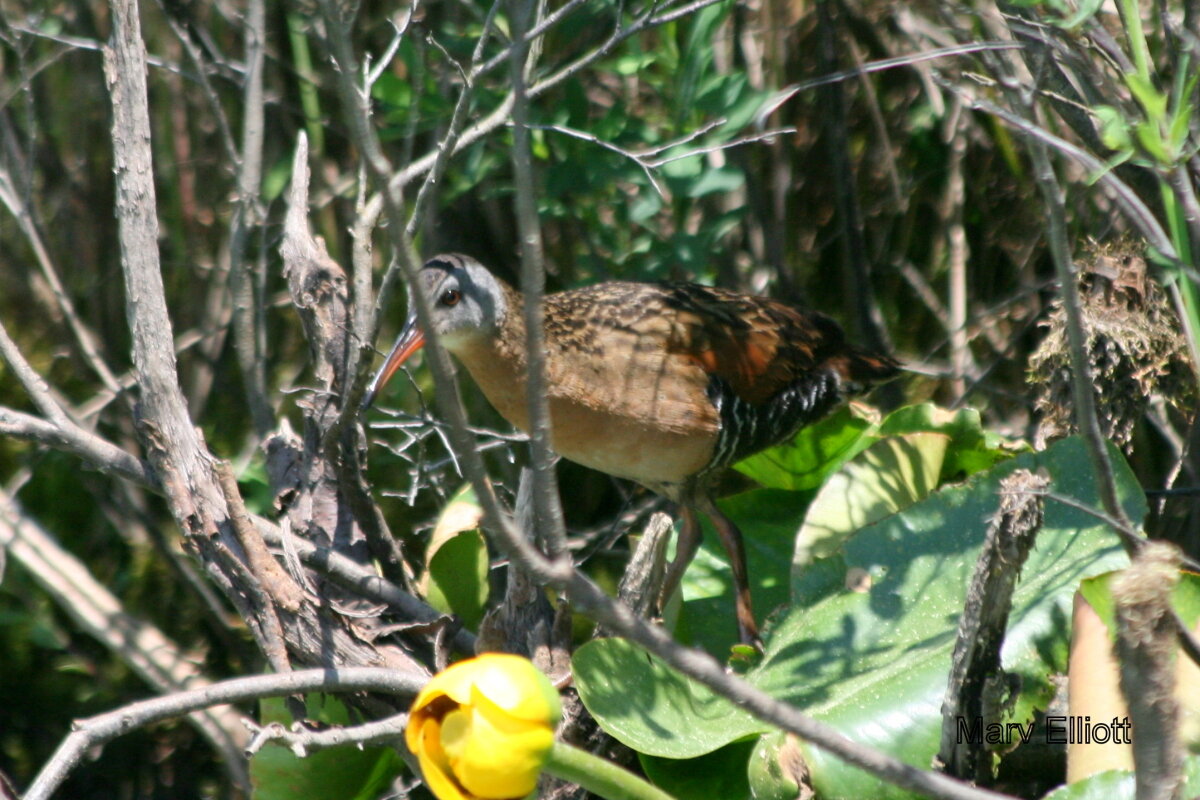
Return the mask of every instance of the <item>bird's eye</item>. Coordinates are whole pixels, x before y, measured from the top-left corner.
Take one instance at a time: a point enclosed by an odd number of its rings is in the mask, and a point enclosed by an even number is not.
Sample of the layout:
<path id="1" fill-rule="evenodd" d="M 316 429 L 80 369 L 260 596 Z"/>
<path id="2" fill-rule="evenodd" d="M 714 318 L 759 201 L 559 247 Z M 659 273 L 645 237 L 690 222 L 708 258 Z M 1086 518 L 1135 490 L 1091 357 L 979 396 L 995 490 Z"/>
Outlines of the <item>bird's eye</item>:
<path id="1" fill-rule="evenodd" d="M 462 297 L 461 291 L 454 289 L 446 289 L 439 298 L 439 304 L 448 307 L 452 307 L 458 304 Z"/>

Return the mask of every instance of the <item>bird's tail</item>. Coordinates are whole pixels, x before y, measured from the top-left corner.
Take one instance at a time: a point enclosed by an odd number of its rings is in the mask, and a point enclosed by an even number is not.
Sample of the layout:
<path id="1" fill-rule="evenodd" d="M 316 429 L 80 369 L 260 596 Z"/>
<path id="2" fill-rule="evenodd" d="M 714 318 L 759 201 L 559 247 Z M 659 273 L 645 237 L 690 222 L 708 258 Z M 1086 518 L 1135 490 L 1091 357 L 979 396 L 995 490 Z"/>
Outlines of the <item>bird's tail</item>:
<path id="1" fill-rule="evenodd" d="M 851 348 L 829 359 L 828 363 L 836 371 L 839 376 L 843 393 L 848 395 L 861 393 L 880 383 L 888 381 L 898 375 L 903 368 L 900 362 L 889 356 L 855 348 Z"/>

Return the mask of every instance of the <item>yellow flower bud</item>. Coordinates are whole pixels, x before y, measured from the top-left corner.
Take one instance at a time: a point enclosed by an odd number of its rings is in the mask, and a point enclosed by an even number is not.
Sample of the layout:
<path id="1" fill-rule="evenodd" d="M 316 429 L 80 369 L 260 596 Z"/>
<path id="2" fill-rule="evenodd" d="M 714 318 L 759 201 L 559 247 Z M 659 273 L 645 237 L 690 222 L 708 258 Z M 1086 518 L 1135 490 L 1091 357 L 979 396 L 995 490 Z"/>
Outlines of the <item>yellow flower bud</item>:
<path id="1" fill-rule="evenodd" d="M 547 678 L 527 659 L 513 655 L 489 653 L 453 665 L 432 678 L 414 700 L 406 733 L 407 746 L 418 758 L 427 786 L 441 800 L 511 800 L 524 797 L 533 791 L 554 739 L 554 732 L 561 715 L 560 699 Z"/>

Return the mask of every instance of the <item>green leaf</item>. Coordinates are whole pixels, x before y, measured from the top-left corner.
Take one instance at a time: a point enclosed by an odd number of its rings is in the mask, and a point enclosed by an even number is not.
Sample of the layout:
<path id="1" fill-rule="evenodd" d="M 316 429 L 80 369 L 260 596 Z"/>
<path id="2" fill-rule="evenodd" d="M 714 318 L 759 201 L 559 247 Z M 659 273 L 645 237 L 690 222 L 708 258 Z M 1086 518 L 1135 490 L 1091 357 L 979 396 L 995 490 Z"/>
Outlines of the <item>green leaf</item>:
<path id="1" fill-rule="evenodd" d="M 456 493 L 441 513 L 426 551 L 427 570 L 421 581 L 421 589 L 431 605 L 441 612 L 457 614 L 468 628 L 475 628 L 483 618 L 489 589 L 488 578 L 489 563 L 485 538 L 478 527 L 483 513 L 476 501 L 473 489 L 468 484 Z"/>
<path id="2" fill-rule="evenodd" d="M 410 81 L 390 72 L 383 72 L 371 86 L 371 92 L 372 98 L 389 105 L 407 109 L 413 100 L 413 87 Z"/>
<path id="3" fill-rule="evenodd" d="M 686 678 L 624 639 L 608 638 L 588 642 L 578 649 L 572 659 L 572 674 L 583 703 L 608 734 L 642 754 L 670 758 L 691 758 L 710 753 L 735 741 L 766 731 L 769 727 L 729 701 L 715 695 L 708 689 Z"/>
<path id="4" fill-rule="evenodd" d="M 1103 143 L 1112 150 L 1122 152 L 1131 149 L 1133 144 L 1129 129 L 1129 123 L 1119 109 L 1111 106 L 1101 105 L 1093 107 L 1093 112 L 1097 117 L 1100 123 L 1100 136 Z"/>
<path id="5" fill-rule="evenodd" d="M 631 222 L 638 224 L 643 224 L 662 210 L 663 204 L 661 196 L 651 188 L 647 187 L 639 193 L 637 198 L 630 207 L 629 213 Z"/>
<path id="6" fill-rule="evenodd" d="M 790 442 L 767 449 L 736 464 L 734 468 L 766 487 L 791 490 L 808 490 L 818 486 L 847 460 L 870 444 L 871 440 L 863 441 L 864 434 L 872 427 L 870 422 L 855 413 L 849 405 L 813 424 L 802 428 Z"/>
<path id="7" fill-rule="evenodd" d="M 614 60 L 613 65 L 616 72 L 621 75 L 630 76 L 637 74 L 656 62 L 656 54 L 653 52 L 624 53 Z"/>
<path id="8" fill-rule="evenodd" d="M 1083 780 L 1062 786 L 1044 796 L 1042 800 L 1134 800 L 1135 779 L 1132 772 L 1120 770 L 1109 770 L 1089 777 Z"/>
<path id="9" fill-rule="evenodd" d="M 1144 121 L 1137 124 L 1135 128 L 1135 135 L 1145 152 L 1153 158 L 1159 165 L 1168 165 L 1174 162 L 1172 154 L 1168 152 L 1157 124 L 1151 121 Z"/>
<path id="10" fill-rule="evenodd" d="M 751 679 L 773 695 L 796 704 L 861 744 L 877 747 L 915 766 L 927 766 L 938 748 L 941 723 L 940 707 L 964 596 L 989 520 L 997 507 L 1000 480 L 1015 469 L 1043 470 L 1051 478 L 1053 491 L 1091 505 L 1099 504 L 1090 462 L 1081 440 L 1071 437 L 1042 453 L 1026 453 L 980 474 L 962 486 L 949 487 L 849 538 L 839 552 L 798 577 L 794 590 L 796 607 L 771 633 L 765 659 Z M 1043 525 L 1017 586 L 1002 655 L 1006 670 L 1022 675 L 1022 691 L 1011 719 L 1023 723 L 1050 698 L 1049 673 L 1063 669 L 1073 595 L 1080 580 L 1127 563 L 1118 539 L 1091 514 L 1047 499 Z M 900 797 L 908 795 L 820 752 L 802 745 L 820 797 Z M 1132 520 L 1141 520 L 1146 503 L 1130 470 L 1113 450 L 1120 496 Z"/>
<path id="11" fill-rule="evenodd" d="M 255 514 L 269 514 L 274 512 L 274 492 L 267 478 L 264 460 L 254 459 L 247 464 L 237 479 L 247 510 Z"/>
<path id="12" fill-rule="evenodd" d="M 1166 94 L 1157 89 L 1149 79 L 1135 73 L 1126 73 L 1124 77 L 1131 92 L 1142 107 L 1149 121 L 1156 124 L 1166 116 L 1168 104 L 1168 99 Z"/>
<path id="13" fill-rule="evenodd" d="M 992 440 L 983 428 L 978 411 L 973 409 L 945 410 L 929 402 L 900 408 L 875 426 L 852 406 L 845 406 L 819 421 L 800 430 L 791 442 L 770 448 L 735 464 L 736 469 L 766 487 L 796 490 L 810 489 L 820 485 L 845 463 L 883 436 L 922 432 L 944 433 L 951 438 L 940 477 L 941 482 L 974 474 L 1012 456 L 1012 449 Z"/>
<path id="14" fill-rule="evenodd" d="M 688 179 L 698 178 L 706 166 L 700 156 L 693 155 L 685 158 L 679 158 L 666 162 L 661 168 L 662 175 L 671 182 L 673 187 L 677 185 L 683 187 L 689 186 Z"/>
<path id="15" fill-rule="evenodd" d="M 778 731 L 760 737 L 753 750 L 747 771 L 753 799 L 758 800 L 794 800 L 801 796 L 801 787 L 794 772 L 802 769 L 803 760 L 794 736 Z"/>
<path id="16" fill-rule="evenodd" d="M 683 759 L 641 756 L 640 762 L 648 778 L 656 785 L 678 800 L 742 800 L 759 799 L 759 795 L 752 795 L 747 777 L 747 764 L 755 744 L 753 740 L 732 743 L 706 755 Z"/>
<path id="17" fill-rule="evenodd" d="M 1071 784 L 1064 785 L 1045 795 L 1041 800 L 1133 800 L 1136 796 L 1136 781 L 1134 773 L 1121 770 L 1108 770 Z M 1193 755 L 1185 758 L 1184 771 L 1184 787 L 1179 796 L 1192 797 L 1200 796 L 1200 758 Z"/>
<path id="18" fill-rule="evenodd" d="M 349 800 L 372 800 L 380 795 L 403 769 L 404 765 L 396 750 L 390 747 L 376 747 L 360 748 L 350 745 L 315 751 L 302 759 L 280 744 L 268 744 L 251 758 L 250 768 L 255 800 L 308 800 L 312 798 L 345 798 Z M 325 723 L 343 725 L 351 721 L 345 706 L 335 697 L 324 695 L 310 695 L 306 699 L 308 717 Z M 292 720 L 282 699 L 270 698 L 260 702 L 261 723 L 278 722 L 288 725 Z"/>
<path id="19" fill-rule="evenodd" d="M 429 562 L 427 596 L 429 603 L 439 611 L 456 614 L 468 629 L 476 629 L 484 616 L 489 590 L 487 578 L 489 564 L 486 543 L 483 535 L 478 529 L 462 532 L 446 542 Z"/>
<path id="20" fill-rule="evenodd" d="M 744 494 L 722 502 L 722 507 L 741 527 L 747 544 L 752 596 L 760 619 L 788 600 L 780 573 L 781 567 L 796 558 L 795 534 L 813 497 L 812 489 L 875 442 L 882 431 L 896 434 L 932 431 L 950 438 L 934 481 L 923 478 L 921 491 L 911 495 L 901 502 L 880 506 L 880 514 L 891 513 L 932 491 L 940 480 L 972 473 L 1012 456 L 1009 450 L 988 439 L 975 410 L 946 411 L 928 403 L 895 411 L 876 428 L 851 405 L 801 430 L 789 444 L 769 449 L 739 463 L 735 468 L 768 487 L 808 490 L 795 494 Z M 732 627 L 712 622 L 731 618 L 732 588 L 726 556 L 706 526 L 705 545 L 683 580 L 685 602 L 673 626 L 680 639 L 723 653 L 732 641 Z M 856 512 L 873 497 L 880 502 L 887 493 L 902 491 L 890 485 L 905 471 L 895 467 L 897 454 L 888 463 L 883 455 L 852 472 L 867 483 L 855 489 Z M 847 508 L 843 491 L 849 484 L 842 480 L 836 488 L 822 490 L 824 509 L 833 519 L 813 518 L 808 538 L 821 526 L 846 533 L 880 517 L 837 517 Z M 920 463 L 921 448 L 908 448 L 908 469 Z"/>
<path id="21" fill-rule="evenodd" d="M 1176 111 L 1172 119 L 1168 135 L 1167 145 L 1172 153 L 1178 155 L 1182 150 L 1190 130 L 1190 125 L 1194 110 L 1194 106 L 1190 103 L 1186 103 Z"/>
<path id="22" fill-rule="evenodd" d="M 767 631 L 763 663 L 748 672 L 746 680 L 865 745 L 879 748 L 913 765 L 926 769 L 939 746 L 941 708 L 962 602 L 991 516 L 997 508 L 1000 481 L 1018 467 L 1043 472 L 1051 478 L 1053 491 L 1092 506 L 1098 499 L 1087 450 L 1078 438 L 1069 438 L 1040 453 L 1025 453 L 975 476 L 964 485 L 947 488 L 850 536 L 833 555 L 814 564 L 795 584 L 795 606 Z M 604 729 L 639 752 L 683 758 L 709 752 L 763 730 L 746 712 L 721 700 L 625 643 L 611 640 L 586 645 L 587 656 L 576 665 L 582 699 Z M 1050 698 L 1049 673 L 1064 667 L 1072 598 L 1081 580 L 1127 563 L 1119 541 L 1095 516 L 1047 498 L 1043 524 L 1015 592 L 1002 656 L 1006 670 L 1022 676 L 1022 688 L 1011 721 L 1025 721 Z M 910 795 L 801 742 L 814 787 L 822 798 L 906 797 Z M 1125 462 L 1113 451 L 1119 496 L 1134 522 L 1145 514 L 1145 499 Z"/>
<path id="23" fill-rule="evenodd" d="M 754 89 L 749 84 L 749 77 L 743 73 L 712 74 L 700 89 L 695 105 L 706 117 L 725 120 L 713 133 L 723 139 L 731 139 L 751 122 L 767 100 L 772 97 L 771 93 Z"/>
<path id="24" fill-rule="evenodd" d="M 268 204 L 273 202 L 281 195 L 283 190 L 291 180 L 292 172 L 291 156 L 282 156 L 267 168 L 263 177 L 261 190 L 262 198 Z"/>
<path id="25" fill-rule="evenodd" d="M 686 190 L 686 197 L 697 198 L 716 193 L 727 193 L 741 188 L 745 182 L 745 176 L 741 170 L 730 166 L 706 169 L 700 176 L 690 183 Z"/>
<path id="26" fill-rule="evenodd" d="M 983 428 L 979 413 L 976 409 L 965 408 L 954 411 L 941 408 L 930 402 L 898 409 L 881 422 L 877 433 L 881 436 L 920 432 L 935 432 L 947 435 L 951 438 L 939 481 L 959 479 L 989 468 L 996 463 L 1012 456 L 1011 451 L 991 441 Z"/>
<path id="27" fill-rule="evenodd" d="M 939 433 L 913 433 L 882 439 L 845 465 L 825 483 L 810 506 L 803 525 L 798 532 L 792 564 L 793 575 L 804 569 L 815 559 L 827 557 L 851 534 L 921 500 L 937 488 L 950 437 Z"/>
<path id="28" fill-rule="evenodd" d="M 711 42 L 717 28 L 728 15 L 733 5 L 731 2 L 720 2 L 703 8 L 690 18 L 681 64 L 676 74 L 677 107 L 681 110 L 680 114 L 685 115 L 695 107 L 700 85 L 704 80 L 713 64 L 714 54 Z"/>
<path id="29" fill-rule="evenodd" d="M 1079 4 L 1078 9 L 1070 17 L 1053 23 L 1058 27 L 1068 30 L 1072 30 L 1078 27 L 1093 17 L 1102 5 L 1104 0 L 1082 0 Z"/>

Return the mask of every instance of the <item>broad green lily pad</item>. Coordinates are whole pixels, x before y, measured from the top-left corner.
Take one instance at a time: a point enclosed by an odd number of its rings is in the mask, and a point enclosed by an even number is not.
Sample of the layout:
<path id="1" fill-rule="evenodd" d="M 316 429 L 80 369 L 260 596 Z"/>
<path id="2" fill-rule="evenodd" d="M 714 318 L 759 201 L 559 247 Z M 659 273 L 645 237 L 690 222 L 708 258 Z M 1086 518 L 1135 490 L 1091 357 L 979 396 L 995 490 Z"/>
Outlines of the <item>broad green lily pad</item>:
<path id="1" fill-rule="evenodd" d="M 845 406 L 832 414 L 800 430 L 790 442 L 774 447 L 740 461 L 734 468 L 766 487 L 795 491 L 814 489 L 822 484 L 827 477 L 843 463 L 875 440 L 868 436 L 873 427 L 872 422 L 856 413 L 850 406 Z"/>
<path id="2" fill-rule="evenodd" d="M 964 407 L 953 412 L 930 403 L 899 408 L 881 422 L 877 432 L 879 436 L 886 436 L 922 432 L 942 433 L 950 437 L 951 442 L 942 470 L 942 480 L 948 480 L 970 476 L 1012 456 L 1013 448 L 1006 446 L 999 437 L 984 430 L 978 410 Z"/>
<path id="3" fill-rule="evenodd" d="M 1000 481 L 1018 467 L 1050 475 L 1052 491 L 1091 506 L 1099 505 L 1090 462 L 1082 441 L 1068 438 L 1043 453 L 1028 453 L 1000 464 L 963 485 L 940 490 L 924 501 L 857 533 L 833 556 L 793 581 L 795 608 L 775 631 L 754 681 L 774 695 L 794 703 L 859 742 L 885 750 L 916 766 L 928 767 L 938 748 L 941 720 L 940 708 L 964 597 L 989 520 L 997 508 Z M 1023 683 L 1011 721 L 1024 722 L 1050 698 L 1049 673 L 1064 670 L 1073 595 L 1081 580 L 1128 563 L 1117 537 L 1092 514 L 1047 498 L 1044 522 L 1015 591 L 1002 657 L 1006 670 L 1020 674 Z M 804 746 L 815 786 L 822 797 L 907 797 L 905 793 L 814 748 Z M 1139 521 L 1145 512 L 1145 500 L 1129 468 L 1114 454 L 1120 496 L 1131 519 Z"/>
<path id="4" fill-rule="evenodd" d="M 1136 796 L 1136 781 L 1134 773 L 1122 770 L 1111 770 L 1096 774 L 1077 782 L 1062 786 L 1045 795 L 1041 800 L 1133 800 Z M 1185 759 L 1184 772 L 1184 788 L 1181 796 L 1192 797 L 1200 796 L 1200 758 L 1191 756 Z"/>
<path id="5" fill-rule="evenodd" d="M 737 740 L 767 731 L 770 727 L 707 688 L 685 677 L 624 639 L 610 638 L 591 641 L 579 648 L 572 659 L 574 682 L 587 708 L 601 723 L 606 732 L 643 755 L 680 759 L 705 755 Z"/>
<path id="6" fill-rule="evenodd" d="M 1043 453 L 1026 453 L 977 475 L 965 485 L 948 487 L 853 534 L 833 553 L 793 579 L 793 606 L 768 633 L 764 661 L 748 673 L 746 680 L 838 729 L 857 742 L 879 748 L 915 766 L 928 769 L 939 744 L 940 708 L 965 592 L 990 518 L 996 513 L 1000 480 L 1019 467 L 1043 471 L 1052 479 L 1051 490 L 1088 506 L 1098 505 L 1091 464 L 1081 440 L 1066 439 Z M 763 729 L 733 704 L 725 704 L 648 657 L 631 654 L 633 646 L 613 639 L 587 644 L 587 658 L 577 668 L 582 699 L 606 731 L 640 752 L 678 757 L 708 752 Z M 1064 669 L 1072 598 L 1081 580 L 1125 565 L 1126 559 L 1118 540 L 1094 515 L 1051 499 L 1045 499 L 1045 521 L 1018 583 L 1002 656 L 1006 669 L 1021 676 L 1023 684 L 1011 721 L 1023 721 L 1049 698 L 1048 674 Z M 805 743 L 800 743 L 815 788 L 821 798 L 904 797 L 911 796 Z M 1145 514 L 1145 500 L 1129 469 L 1114 450 L 1119 495 L 1135 523 Z"/>
<path id="7" fill-rule="evenodd" d="M 744 768 L 755 741 L 747 740 L 733 743 L 708 754 L 692 758 L 676 759 L 648 756 L 641 756 L 640 762 L 647 776 L 653 783 L 666 791 L 676 800 L 752 800 L 761 800 L 757 795 L 752 795 L 749 780 Z"/>
<path id="8" fill-rule="evenodd" d="M 936 489 L 951 440 L 944 434 L 926 432 L 905 434 L 882 439 L 845 465 L 829 478 L 809 507 L 805 520 L 797 535 L 792 570 L 796 571 L 834 552 L 846 538 L 867 525 L 878 521 L 924 498 Z"/>

